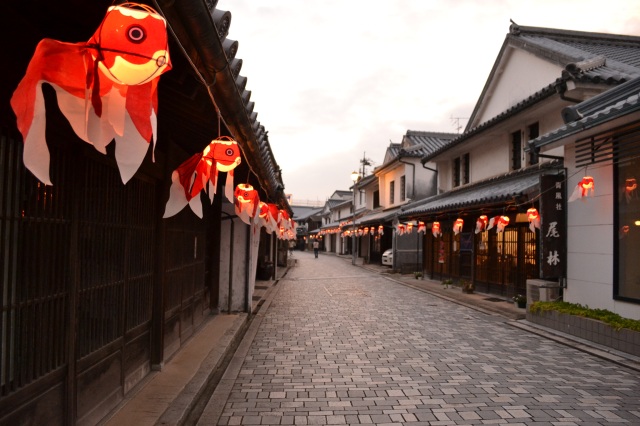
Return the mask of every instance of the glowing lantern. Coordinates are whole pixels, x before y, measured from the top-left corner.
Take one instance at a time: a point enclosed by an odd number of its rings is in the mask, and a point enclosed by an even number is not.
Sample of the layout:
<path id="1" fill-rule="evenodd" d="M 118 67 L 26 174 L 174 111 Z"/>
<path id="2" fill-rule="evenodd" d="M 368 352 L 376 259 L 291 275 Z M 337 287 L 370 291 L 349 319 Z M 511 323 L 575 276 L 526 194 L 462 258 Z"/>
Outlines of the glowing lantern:
<path id="1" fill-rule="evenodd" d="M 455 220 L 453 227 L 453 231 L 455 235 L 456 235 L 462 231 L 464 220 L 461 218 L 459 218 Z"/>
<path id="2" fill-rule="evenodd" d="M 268 207 L 267 203 L 260 201 L 259 200 L 257 212 L 257 217 L 255 222 L 258 227 L 265 227 L 267 226 L 268 216 Z"/>
<path id="3" fill-rule="evenodd" d="M 202 152 L 194 155 L 178 167 L 172 174 L 172 182 L 169 199 L 166 204 L 164 217 L 170 217 L 181 211 L 188 203 L 197 216 L 202 217 L 202 207 L 197 196 L 206 187 L 211 203 L 216 192 L 218 171 L 228 172 L 225 187 L 225 195 L 231 202 L 233 198 L 233 170 L 240 162 L 240 151 L 235 141 L 225 136 L 225 137 L 213 140 Z"/>
<path id="4" fill-rule="evenodd" d="M 435 238 L 442 235 L 441 230 L 440 223 L 436 221 L 432 223 L 432 233 Z"/>
<path id="5" fill-rule="evenodd" d="M 585 197 L 594 195 L 594 181 L 593 177 L 589 176 L 584 176 L 581 180 L 577 185 L 574 190 L 574 191 L 568 201 L 571 202 L 580 199 L 584 202 Z"/>
<path id="6" fill-rule="evenodd" d="M 406 226 L 406 231 L 407 233 L 411 233 L 413 232 L 413 228 L 414 226 L 413 222 L 409 222 Z"/>
<path id="7" fill-rule="evenodd" d="M 405 224 L 399 223 L 397 226 L 397 231 L 399 235 L 404 235 L 405 231 L 406 233 L 406 228 Z"/>
<path id="8" fill-rule="evenodd" d="M 268 202 L 268 224 L 266 228 L 268 232 L 277 233 L 279 229 L 278 224 L 280 220 L 280 210 L 277 205 Z"/>
<path id="9" fill-rule="evenodd" d="M 509 225 L 510 220 L 508 216 L 499 216 L 497 222 L 497 233 L 503 232 L 505 227 Z"/>
<path id="10" fill-rule="evenodd" d="M 629 178 L 625 180 L 625 197 L 628 204 L 636 195 L 637 183 L 635 178 Z"/>
<path id="11" fill-rule="evenodd" d="M 50 155 L 45 138 L 46 116 L 42 85 L 48 82 L 55 91 L 59 109 L 69 122 L 77 136 L 105 155 L 108 143 L 116 140 L 115 157 L 124 184 L 137 172 L 149 148 L 149 144 L 156 139 L 157 88 L 159 76 L 171 68 L 168 51 L 166 21 L 151 8 L 145 5 L 128 3 L 110 7 L 100 26 L 88 42 L 66 43 L 50 39 L 40 40 L 23 78 L 13 94 L 11 102 L 24 143 L 23 161 L 26 167 L 42 182 L 51 186 L 49 175 Z"/>
<path id="12" fill-rule="evenodd" d="M 375 227 L 371 226 L 369 232 L 370 230 L 370 235 L 374 235 L 375 233 Z"/>
<path id="13" fill-rule="evenodd" d="M 425 222 L 421 221 L 419 221 L 418 224 L 417 232 L 420 233 L 426 233 L 426 227 Z"/>
<path id="14" fill-rule="evenodd" d="M 384 227 L 383 225 L 379 225 L 378 229 L 378 233 L 379 235 L 383 235 L 384 233 Z"/>
<path id="15" fill-rule="evenodd" d="M 538 209 L 536 209 L 532 207 L 527 210 L 527 218 L 529 222 L 530 223 L 529 228 L 532 232 L 535 232 L 535 228 L 540 229 L 541 223 L 540 216 L 537 210 Z"/>
<path id="16" fill-rule="evenodd" d="M 235 212 L 242 221 L 250 225 L 252 219 L 256 216 L 260 202 L 258 193 L 250 184 L 238 184 L 234 193 L 235 199 Z"/>
<path id="17" fill-rule="evenodd" d="M 369 234 L 369 227 L 365 227 L 363 230 L 363 234 Z"/>
<path id="18" fill-rule="evenodd" d="M 487 229 L 488 223 L 488 219 L 486 215 L 480 215 L 476 222 L 476 226 L 475 233 L 477 234 Z"/>

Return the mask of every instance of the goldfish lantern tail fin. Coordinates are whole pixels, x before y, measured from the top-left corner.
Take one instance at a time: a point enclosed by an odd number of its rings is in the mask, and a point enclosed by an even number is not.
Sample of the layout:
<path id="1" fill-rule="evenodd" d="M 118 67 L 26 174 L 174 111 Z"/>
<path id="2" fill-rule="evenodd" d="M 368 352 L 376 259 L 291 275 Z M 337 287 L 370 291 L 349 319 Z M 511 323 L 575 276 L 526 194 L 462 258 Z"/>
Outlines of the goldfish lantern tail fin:
<path id="1" fill-rule="evenodd" d="M 568 200 L 568 202 L 572 202 L 583 198 L 582 188 L 578 185 L 576 185 L 572 194 Z"/>
<path id="2" fill-rule="evenodd" d="M 169 199 L 166 204 L 164 213 L 163 218 L 167 218 L 173 216 L 182 210 L 189 202 L 186 197 L 185 190 L 180 181 L 178 172 L 174 171 L 172 174 L 172 184 L 170 188 L 170 194 Z"/>

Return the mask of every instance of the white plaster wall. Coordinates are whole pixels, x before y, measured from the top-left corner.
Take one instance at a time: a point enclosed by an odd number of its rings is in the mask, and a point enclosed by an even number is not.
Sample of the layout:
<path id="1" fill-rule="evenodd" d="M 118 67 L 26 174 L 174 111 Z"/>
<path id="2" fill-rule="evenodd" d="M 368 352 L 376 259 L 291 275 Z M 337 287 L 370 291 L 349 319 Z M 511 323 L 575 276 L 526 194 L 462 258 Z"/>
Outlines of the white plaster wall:
<path id="1" fill-rule="evenodd" d="M 561 76 L 562 68 L 525 51 L 518 49 L 511 49 L 502 69 L 494 78 L 492 85 L 493 92 L 489 93 L 490 97 L 484 99 L 485 106 L 477 118 L 474 125 L 480 124 L 498 115 L 538 91 L 552 83 Z"/>
<path id="2" fill-rule="evenodd" d="M 614 214 L 613 204 L 614 200 L 613 168 L 611 164 L 598 164 L 587 168 L 575 169 L 574 146 L 569 144 L 565 150 L 568 173 L 567 196 L 570 197 L 579 180 L 586 175 L 593 176 L 595 184 L 595 196 L 583 202 L 579 200 L 567 204 L 567 285 L 564 301 L 586 305 L 592 308 L 606 309 L 628 318 L 640 319 L 640 310 L 636 304 L 613 300 L 613 278 L 614 258 L 613 254 L 614 234 L 613 222 Z"/>
<path id="3" fill-rule="evenodd" d="M 250 266 L 246 264 L 246 252 L 251 249 L 246 244 L 247 233 L 250 228 L 240 220 L 241 219 L 234 219 L 233 250 L 232 290 L 231 311 L 233 312 L 245 310 L 246 268 Z M 221 236 L 220 265 L 219 270 L 220 276 L 219 299 L 219 310 L 225 312 L 229 311 L 228 297 L 229 293 L 229 268 L 231 249 L 231 220 L 223 220 L 221 223 Z"/>
<path id="4" fill-rule="evenodd" d="M 410 159 L 410 161 L 415 164 L 415 191 L 413 192 L 414 200 L 418 200 L 429 196 L 436 195 L 435 177 L 436 173 L 423 167 L 419 159 Z M 407 179 L 408 187 L 408 194 L 411 194 L 411 184 L 412 186 L 411 177 L 412 171 L 410 165 L 406 169 L 408 173 Z M 431 162 L 426 164 L 426 166 L 432 169 L 436 168 L 435 163 Z"/>
<path id="5" fill-rule="evenodd" d="M 510 158 L 511 147 L 505 133 L 501 135 L 488 139 L 477 145 L 469 152 L 470 156 L 470 182 L 475 182 L 509 172 L 511 163 Z"/>
<path id="6" fill-rule="evenodd" d="M 399 167 L 389 170 L 380 177 L 380 205 L 385 208 L 404 203 L 404 201 L 400 202 L 400 191 L 401 187 L 400 182 L 400 177 L 405 175 L 405 186 L 410 183 L 411 177 L 411 171 L 407 174 L 405 169 L 405 165 L 401 163 Z M 389 187 L 391 181 L 394 181 L 394 201 L 390 200 Z M 405 197 L 410 196 L 405 187 L 405 189 Z"/>

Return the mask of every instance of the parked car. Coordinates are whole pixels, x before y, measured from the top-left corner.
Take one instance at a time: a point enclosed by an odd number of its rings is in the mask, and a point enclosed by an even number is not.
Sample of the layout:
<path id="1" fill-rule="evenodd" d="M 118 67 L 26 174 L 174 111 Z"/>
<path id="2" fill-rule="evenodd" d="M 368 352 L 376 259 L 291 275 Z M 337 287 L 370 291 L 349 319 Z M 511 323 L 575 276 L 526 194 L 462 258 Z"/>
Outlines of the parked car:
<path id="1" fill-rule="evenodd" d="M 382 265 L 392 266 L 393 264 L 393 250 L 391 249 L 387 249 L 382 255 Z"/>

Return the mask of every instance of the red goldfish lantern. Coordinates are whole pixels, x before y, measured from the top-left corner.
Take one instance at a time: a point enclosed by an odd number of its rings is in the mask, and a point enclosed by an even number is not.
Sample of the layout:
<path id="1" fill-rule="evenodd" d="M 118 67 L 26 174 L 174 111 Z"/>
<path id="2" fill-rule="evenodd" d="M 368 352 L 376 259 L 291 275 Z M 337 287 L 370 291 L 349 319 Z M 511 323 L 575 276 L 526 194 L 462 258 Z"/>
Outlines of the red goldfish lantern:
<path id="1" fill-rule="evenodd" d="M 453 231 L 455 235 L 456 235 L 461 232 L 463 227 L 464 221 L 462 218 L 457 218 L 459 219 L 456 219 L 453 225 Z"/>
<path id="2" fill-rule="evenodd" d="M 413 222 L 408 222 L 406 226 L 406 231 L 407 233 L 411 233 L 413 232 L 413 228 L 414 226 Z"/>
<path id="3" fill-rule="evenodd" d="M 383 225 L 379 225 L 378 228 L 378 233 L 379 235 L 383 235 L 384 233 L 384 227 Z"/>
<path id="4" fill-rule="evenodd" d="M 489 221 L 487 216 L 485 215 L 480 215 L 476 222 L 476 226 L 475 233 L 477 234 L 487 229 L 488 223 Z"/>
<path id="5" fill-rule="evenodd" d="M 59 108 L 79 138 L 92 145 L 101 153 L 106 154 L 106 146 L 116 139 L 115 156 L 122 180 L 125 184 L 137 171 L 148 151 L 150 143 L 156 139 L 157 87 L 160 75 L 171 69 L 165 20 L 150 7 L 132 2 L 110 7 L 96 32 L 87 42 L 66 43 L 50 39 L 40 40 L 23 78 L 12 96 L 11 105 L 17 117 L 17 125 L 23 137 L 24 145 L 23 161 L 26 167 L 43 183 L 51 185 L 49 174 L 50 156 L 45 138 L 46 116 L 42 84 L 49 83 L 55 90 Z"/>
<path id="6" fill-rule="evenodd" d="M 508 216 L 495 216 L 490 219 L 489 222 L 487 229 L 488 230 L 492 229 L 495 225 L 496 229 L 497 234 L 498 233 L 503 232 L 505 227 L 509 224 L 510 220 Z"/>
<path id="7" fill-rule="evenodd" d="M 417 232 L 420 233 L 426 233 L 426 227 L 425 222 L 421 221 L 419 221 L 418 224 Z"/>
<path id="8" fill-rule="evenodd" d="M 529 222 L 530 223 L 529 228 L 532 232 L 535 232 L 535 228 L 540 229 L 541 223 L 540 216 L 538 212 L 535 208 L 532 207 L 527 210 L 527 218 Z"/>
<path id="9" fill-rule="evenodd" d="M 238 184 L 234 193 L 235 203 L 235 212 L 242 221 L 249 225 L 251 224 L 251 220 L 256 216 L 260 202 L 258 192 L 250 184 Z"/>
<path id="10" fill-rule="evenodd" d="M 510 220 L 508 216 L 499 216 L 498 220 L 497 221 L 497 232 L 499 233 L 504 231 L 505 227 L 509 225 Z"/>
<path id="11" fill-rule="evenodd" d="M 202 152 L 194 155 L 179 166 L 172 174 L 172 182 L 169 199 L 166 204 L 164 218 L 174 215 L 183 209 L 188 203 L 197 216 L 202 217 L 202 207 L 197 196 L 203 189 L 207 190 L 211 202 L 216 192 L 218 171 L 228 172 L 225 187 L 225 195 L 231 202 L 233 198 L 233 170 L 240 162 L 240 150 L 235 141 L 226 136 L 222 138 L 213 140 Z"/>
<path id="12" fill-rule="evenodd" d="M 435 238 L 442 235 L 441 230 L 440 223 L 436 221 L 432 223 L 432 233 Z"/>
<path id="13" fill-rule="evenodd" d="M 574 191 L 568 201 L 572 202 L 578 199 L 584 201 L 587 196 L 594 196 L 594 181 L 593 177 L 589 176 L 584 176 L 581 180 L 577 185 L 574 190 Z"/>

